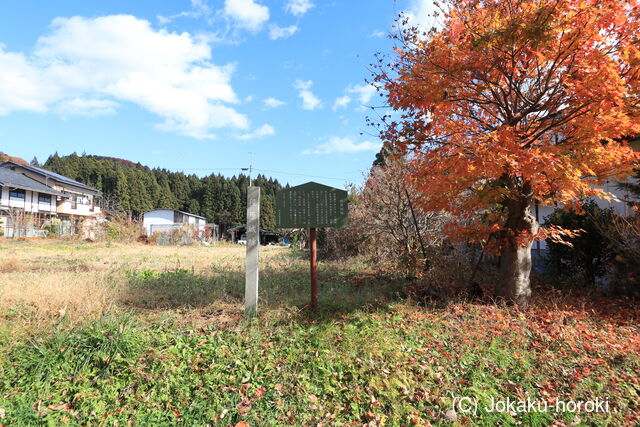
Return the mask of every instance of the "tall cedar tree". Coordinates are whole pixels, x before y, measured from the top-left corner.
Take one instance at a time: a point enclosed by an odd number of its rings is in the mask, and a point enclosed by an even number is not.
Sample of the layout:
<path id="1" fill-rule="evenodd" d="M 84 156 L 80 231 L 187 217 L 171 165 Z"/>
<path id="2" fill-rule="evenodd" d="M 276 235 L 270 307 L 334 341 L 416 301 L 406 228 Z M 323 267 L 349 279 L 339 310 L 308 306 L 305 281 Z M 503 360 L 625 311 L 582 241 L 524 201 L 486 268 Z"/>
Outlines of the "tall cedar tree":
<path id="1" fill-rule="evenodd" d="M 622 179 L 628 175 L 636 156 L 622 137 L 640 133 L 639 106 L 639 0 L 450 0 L 443 6 L 441 26 L 424 33 L 401 22 L 394 57 L 390 65 L 381 64 L 374 78 L 386 92 L 390 106 L 399 113 L 400 120 L 388 124 L 382 131 L 386 144 L 406 151 L 414 158 L 415 179 L 422 194 L 421 203 L 424 209 L 448 211 L 460 220 L 447 229 L 452 237 L 483 242 L 501 255 L 500 279 L 496 286 L 496 295 L 525 306 L 530 296 L 531 247 L 535 237 L 554 237 L 559 230 L 541 230 L 532 213 L 534 203 L 579 206 L 580 200 L 588 196 L 610 197 L 598 187 L 607 179 Z"/>

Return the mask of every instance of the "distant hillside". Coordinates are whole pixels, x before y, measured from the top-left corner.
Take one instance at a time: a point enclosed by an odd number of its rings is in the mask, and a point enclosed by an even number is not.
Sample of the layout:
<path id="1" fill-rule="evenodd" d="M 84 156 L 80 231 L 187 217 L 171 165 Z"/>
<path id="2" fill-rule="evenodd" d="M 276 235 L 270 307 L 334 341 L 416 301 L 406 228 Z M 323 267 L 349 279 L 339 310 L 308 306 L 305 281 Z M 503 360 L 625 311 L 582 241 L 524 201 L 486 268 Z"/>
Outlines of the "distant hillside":
<path id="1" fill-rule="evenodd" d="M 156 168 L 152 169 L 146 166 L 123 159 L 102 156 L 73 154 L 68 156 L 60 156 L 56 153 L 48 158 L 42 167 L 96 188 L 102 192 L 106 198 L 120 209 L 138 218 L 146 211 L 158 208 L 177 209 L 205 217 L 208 222 L 218 224 L 223 229 L 246 223 L 246 194 L 249 181 L 247 176 L 242 174 L 229 178 L 213 174 L 204 177 Z M 259 175 L 254 180 L 254 184 L 261 187 L 261 227 L 269 229 L 275 228 L 275 194 L 283 186 L 276 180 Z"/>
<path id="2" fill-rule="evenodd" d="M 1 151 L 0 152 L 0 163 L 2 163 L 8 161 L 12 161 L 16 163 L 22 164 L 26 164 L 30 163 L 21 158 L 11 156 Z"/>
<path id="3" fill-rule="evenodd" d="M 89 157 L 91 157 L 98 160 L 106 160 L 116 162 L 122 164 L 123 166 L 136 167 L 142 168 L 145 169 L 150 170 L 150 168 L 139 163 L 135 163 L 131 161 L 124 159 L 106 156 L 103 156 L 93 155 Z"/>

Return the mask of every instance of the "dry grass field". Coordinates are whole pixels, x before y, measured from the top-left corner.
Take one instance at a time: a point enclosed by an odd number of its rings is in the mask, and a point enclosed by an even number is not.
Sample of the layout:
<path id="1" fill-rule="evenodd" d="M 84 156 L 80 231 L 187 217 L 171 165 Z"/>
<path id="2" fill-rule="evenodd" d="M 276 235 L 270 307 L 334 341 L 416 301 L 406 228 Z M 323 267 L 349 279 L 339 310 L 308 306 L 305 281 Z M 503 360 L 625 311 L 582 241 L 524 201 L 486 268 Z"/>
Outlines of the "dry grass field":
<path id="1" fill-rule="evenodd" d="M 99 244 L 43 240 L 39 241 L 4 241 L 0 246 L 0 310 L 28 311 L 29 317 L 23 319 L 35 327 L 41 327 L 63 315 L 73 322 L 80 321 L 88 315 L 99 315 L 127 308 L 127 304 L 136 304 L 129 285 L 132 272 L 144 271 L 165 272 L 185 269 L 198 274 L 206 274 L 220 268 L 228 272 L 241 272 L 245 248 L 232 246 L 224 247 L 172 247 L 137 245 Z M 265 261 L 277 258 L 278 252 L 277 248 L 268 248 L 262 253 Z"/>
<path id="2" fill-rule="evenodd" d="M 150 314 L 157 316 L 165 314 L 179 317 L 181 322 L 229 322 L 229 317 L 241 319 L 244 284 L 244 246 L 224 243 L 213 246 L 163 246 L 136 244 L 93 243 L 78 241 L 40 240 L 25 241 L 3 240 L 0 244 L 0 313 L 4 313 L 5 320 L 0 326 L 0 334 L 18 334 L 46 328 L 64 317 L 67 324 L 75 324 L 87 318 L 133 310 L 139 316 Z M 260 304 L 273 314 L 281 309 L 296 311 L 304 307 L 308 299 L 308 263 L 303 254 L 292 254 L 290 249 L 274 246 L 261 247 L 261 273 Z M 328 270 L 321 269 L 320 277 L 344 284 L 346 279 L 358 274 L 355 268 L 360 266 L 333 263 Z M 335 292 L 343 294 L 344 289 L 330 286 L 323 297 L 331 305 L 344 300 L 344 295 L 336 302 Z M 355 299 L 354 303 L 367 302 L 370 295 L 363 289 L 354 288 L 350 299 Z"/>

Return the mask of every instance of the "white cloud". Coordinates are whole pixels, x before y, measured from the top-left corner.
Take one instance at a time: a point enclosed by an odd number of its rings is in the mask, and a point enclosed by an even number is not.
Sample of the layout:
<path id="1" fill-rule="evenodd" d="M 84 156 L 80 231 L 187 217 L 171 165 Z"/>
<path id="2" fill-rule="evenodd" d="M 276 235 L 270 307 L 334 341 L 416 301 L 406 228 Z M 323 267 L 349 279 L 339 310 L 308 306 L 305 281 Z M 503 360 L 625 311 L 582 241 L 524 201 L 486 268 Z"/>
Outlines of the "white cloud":
<path id="1" fill-rule="evenodd" d="M 50 103 L 60 96 L 58 88 L 49 86 L 35 65 L 24 55 L 20 53 L 5 52 L 4 45 L 0 44 L 0 115 L 4 115 L 16 110 L 43 112 L 48 111 Z"/>
<path id="2" fill-rule="evenodd" d="M 332 106 L 333 111 L 335 111 L 341 108 L 345 108 L 348 106 L 352 99 L 349 95 L 344 95 L 346 96 L 338 97 L 335 101 L 333 107 Z"/>
<path id="3" fill-rule="evenodd" d="M 283 101 L 273 97 L 270 97 L 263 100 L 263 104 L 268 108 L 277 108 L 286 104 L 287 103 Z"/>
<path id="4" fill-rule="evenodd" d="M 376 86 L 369 84 L 348 87 L 345 91 L 347 94 L 336 99 L 332 107 L 333 111 L 343 108 L 347 108 L 354 98 L 358 100 L 362 108 L 369 105 L 371 100 L 377 91 Z"/>
<path id="5" fill-rule="evenodd" d="M 196 19 L 204 17 L 208 17 L 212 15 L 212 9 L 210 8 L 205 0 L 191 0 L 191 10 L 187 11 L 180 12 L 176 14 L 167 17 L 162 15 L 157 15 L 157 18 L 160 25 L 164 25 L 169 23 L 177 18 L 186 17 L 192 18 Z"/>
<path id="6" fill-rule="evenodd" d="M 408 20 L 408 25 L 421 27 L 424 29 L 428 29 L 437 24 L 435 19 L 430 15 L 439 10 L 436 6 L 433 0 L 411 0 L 409 8 L 404 13 Z"/>
<path id="7" fill-rule="evenodd" d="M 191 0 L 191 5 L 195 12 L 201 15 L 208 15 L 212 13 L 211 9 L 208 5 L 206 0 Z"/>
<path id="8" fill-rule="evenodd" d="M 313 148 L 302 151 L 302 154 L 306 155 L 313 154 L 325 154 L 348 153 L 352 153 L 366 151 L 370 151 L 374 152 L 379 151 L 382 145 L 380 142 L 365 141 L 358 143 L 354 142 L 352 139 L 344 137 L 331 137 L 328 141 Z"/>
<path id="9" fill-rule="evenodd" d="M 289 0 L 285 6 L 285 10 L 295 16 L 301 16 L 307 13 L 309 9 L 313 8 L 315 6 L 311 0 Z"/>
<path id="10" fill-rule="evenodd" d="M 275 134 L 275 130 L 270 124 L 265 124 L 260 127 L 254 131 L 250 133 L 244 134 L 238 137 L 238 139 L 247 140 L 264 137 L 271 136 Z"/>
<path id="11" fill-rule="evenodd" d="M 386 37 L 387 33 L 384 31 L 377 29 L 373 31 L 369 34 L 370 39 L 371 38 L 382 38 Z"/>
<path id="12" fill-rule="evenodd" d="M 62 116 L 73 115 L 87 116 L 91 117 L 115 114 L 119 104 L 113 100 L 105 99 L 92 99 L 74 98 L 59 102 L 57 105 L 57 110 Z"/>
<path id="13" fill-rule="evenodd" d="M 280 27 L 274 24 L 269 26 L 269 36 L 271 40 L 276 40 L 282 38 L 286 38 L 290 37 L 298 31 L 298 25 L 293 25 L 286 27 Z"/>
<path id="14" fill-rule="evenodd" d="M 220 66 L 211 63 L 211 48 L 207 41 L 193 37 L 188 33 L 177 33 L 153 29 L 149 22 L 129 15 L 113 15 L 95 18 L 74 17 L 70 18 L 56 18 L 51 24 L 51 32 L 39 39 L 33 54 L 29 57 L 19 53 L 4 52 L 0 45 L 0 115 L 16 110 L 44 112 L 52 109 L 64 114 L 79 112 L 108 113 L 120 102 L 131 102 L 162 118 L 159 129 L 174 131 L 197 138 L 214 137 L 212 130 L 223 128 L 249 128 L 249 118 L 227 105 L 239 102 L 230 82 L 235 64 Z"/>
<path id="15" fill-rule="evenodd" d="M 299 80 L 294 81 L 294 88 L 298 90 L 298 96 L 302 99 L 303 103 L 302 108 L 306 110 L 314 110 L 322 106 L 322 102 L 315 96 L 311 90 L 313 83 L 311 80 L 305 81 Z"/>
<path id="16" fill-rule="evenodd" d="M 269 11 L 268 7 L 255 2 L 254 0 L 225 0 L 224 14 L 229 18 L 235 22 L 238 26 L 255 32 L 261 29 L 262 25 L 269 20 Z"/>
<path id="17" fill-rule="evenodd" d="M 370 84 L 366 84 L 359 86 L 355 86 L 349 89 L 348 88 L 348 92 L 355 95 L 360 103 L 364 105 L 368 105 L 375 94 L 377 90 L 376 87 Z"/>

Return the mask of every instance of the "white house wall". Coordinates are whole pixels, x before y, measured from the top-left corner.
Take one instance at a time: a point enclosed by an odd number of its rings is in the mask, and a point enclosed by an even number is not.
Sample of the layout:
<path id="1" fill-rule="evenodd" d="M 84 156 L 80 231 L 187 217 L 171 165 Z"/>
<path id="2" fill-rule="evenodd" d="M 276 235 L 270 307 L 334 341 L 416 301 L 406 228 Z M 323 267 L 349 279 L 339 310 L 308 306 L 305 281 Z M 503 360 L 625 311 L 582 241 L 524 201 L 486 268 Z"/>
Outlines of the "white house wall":
<path id="1" fill-rule="evenodd" d="M 76 209 L 73 208 L 73 202 L 69 199 L 65 198 L 62 202 L 58 204 L 57 209 L 57 213 L 64 215 L 70 215 L 89 216 L 98 214 L 101 210 L 95 205 L 93 210 L 91 209 L 93 205 L 94 201 L 92 200 L 92 196 L 83 196 L 88 198 L 91 204 L 89 205 L 78 202 L 76 204 Z"/>
<path id="2" fill-rule="evenodd" d="M 144 213 L 143 218 L 143 226 L 148 236 L 150 236 L 152 232 L 152 226 L 170 226 L 176 224 L 174 221 L 174 210 L 162 210 L 155 210 Z M 182 223 L 195 226 L 200 230 L 204 230 L 206 223 L 206 219 L 183 213 L 182 214 Z"/>
<path id="3" fill-rule="evenodd" d="M 50 203 L 39 203 L 39 193 L 34 191 L 25 190 L 25 199 L 12 198 L 9 196 L 10 188 L 6 186 L 3 186 L 0 201 L 0 206 L 4 208 L 17 208 L 22 209 L 29 213 L 48 213 L 46 214 L 56 213 L 56 196 L 51 195 Z"/>
<path id="4" fill-rule="evenodd" d="M 20 172 L 29 177 L 55 190 L 62 192 L 67 192 L 71 196 L 75 195 L 85 197 L 90 201 L 90 205 L 78 203 L 76 209 L 72 208 L 72 201 L 65 198 L 63 202 L 58 204 L 56 209 L 58 214 L 65 215 L 90 216 L 96 215 L 100 212 L 100 208 L 95 205 L 95 199 L 93 194 L 84 193 L 82 190 L 75 187 L 67 186 L 52 179 L 46 178 L 25 168 L 20 168 Z M 93 210 L 91 210 L 91 206 L 95 206 Z"/>
<path id="5" fill-rule="evenodd" d="M 146 212 L 143 216 L 143 226 L 145 229 L 147 235 L 151 235 L 151 225 L 174 225 L 174 210 L 156 210 L 154 211 Z"/>

